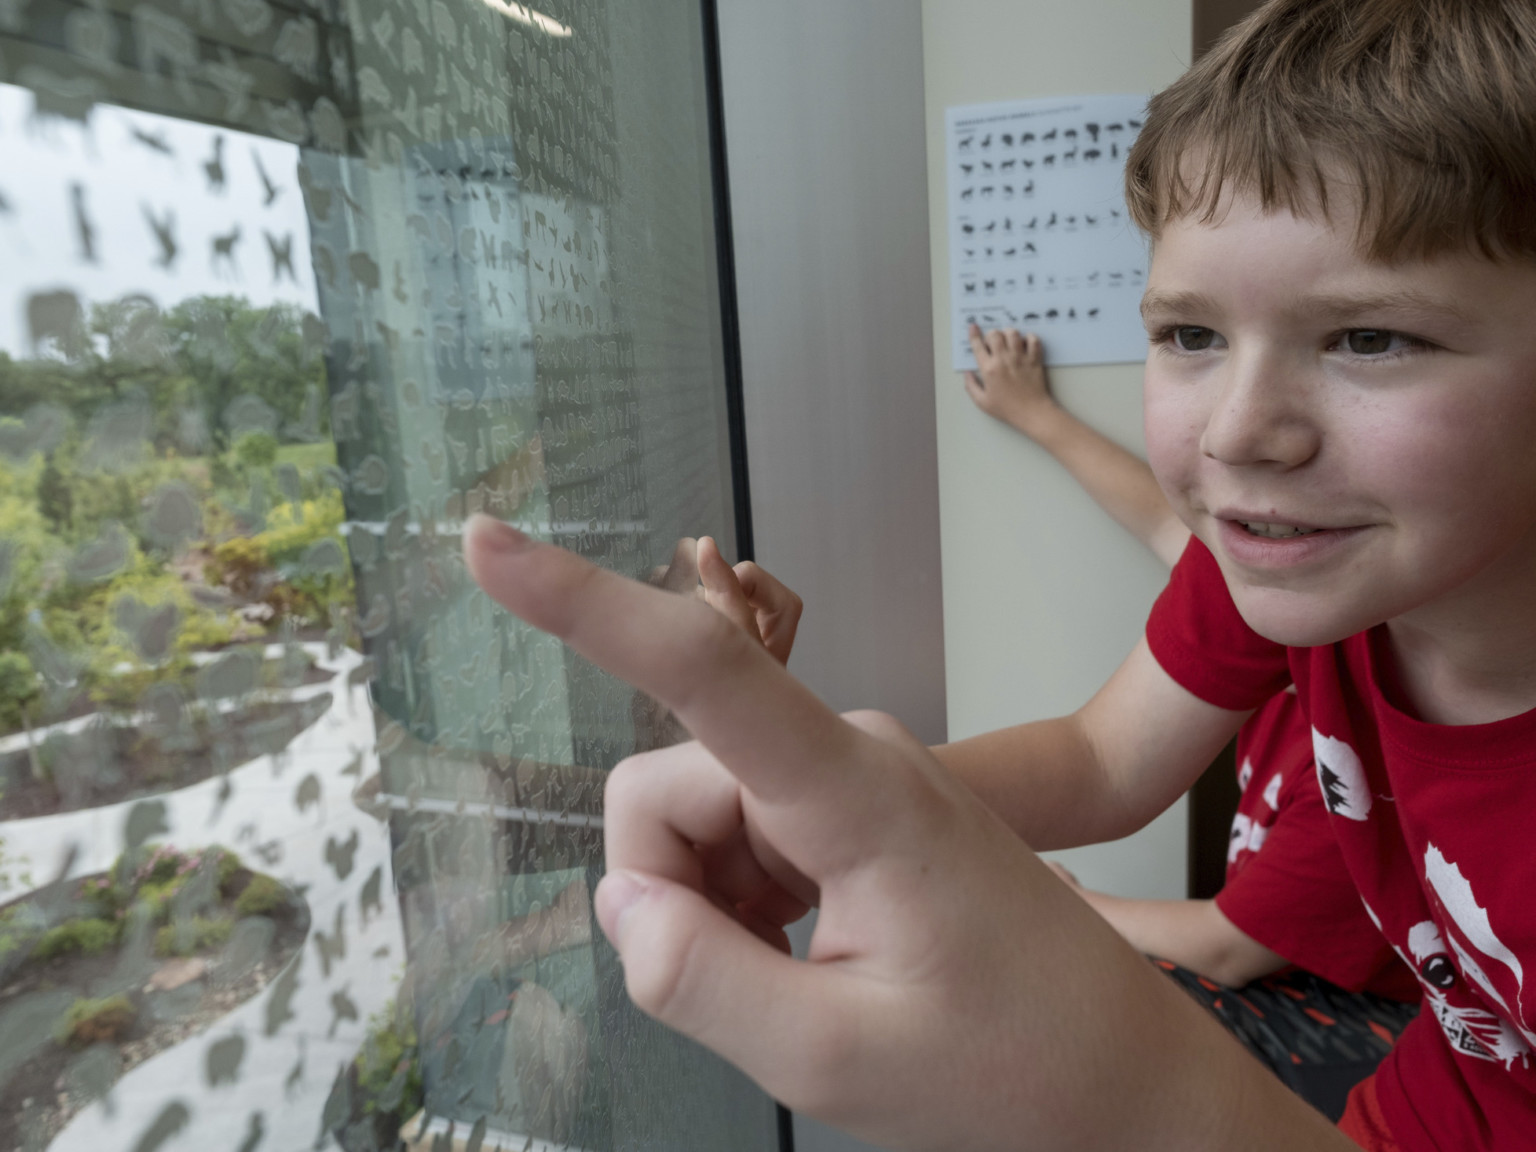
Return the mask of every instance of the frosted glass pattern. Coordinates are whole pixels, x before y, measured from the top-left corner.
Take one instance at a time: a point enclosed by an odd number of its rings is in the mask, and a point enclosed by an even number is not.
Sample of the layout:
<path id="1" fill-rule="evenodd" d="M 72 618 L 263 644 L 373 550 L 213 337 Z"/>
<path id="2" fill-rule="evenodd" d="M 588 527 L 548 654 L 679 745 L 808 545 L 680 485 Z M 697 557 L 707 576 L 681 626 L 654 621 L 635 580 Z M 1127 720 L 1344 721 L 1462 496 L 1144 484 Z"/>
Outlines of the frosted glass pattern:
<path id="1" fill-rule="evenodd" d="M 601 866 L 603 777 L 617 759 L 680 734 L 662 710 L 497 610 L 469 581 L 458 552 L 464 519 L 484 510 L 637 578 L 656 577 L 684 535 L 733 540 L 700 5 L 682 0 L 135 0 L 0 0 L 0 1150 L 462 1150 L 776 1149 L 773 1105 L 736 1073 L 635 1013 L 590 908 Z"/>

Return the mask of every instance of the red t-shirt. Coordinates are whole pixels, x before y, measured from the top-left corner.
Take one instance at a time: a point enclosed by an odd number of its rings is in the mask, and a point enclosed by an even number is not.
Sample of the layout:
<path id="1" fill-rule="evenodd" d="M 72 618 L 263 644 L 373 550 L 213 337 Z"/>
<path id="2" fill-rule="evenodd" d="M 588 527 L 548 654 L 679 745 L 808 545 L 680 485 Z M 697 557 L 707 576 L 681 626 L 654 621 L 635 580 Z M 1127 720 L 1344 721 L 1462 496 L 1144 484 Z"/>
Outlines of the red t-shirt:
<path id="1" fill-rule="evenodd" d="M 1215 902 L 1224 915 L 1244 933 L 1291 962 L 1342 987 L 1405 1000 L 1418 1000 L 1419 985 L 1369 918 L 1347 870 L 1332 831 L 1314 767 L 1311 734 L 1296 693 L 1290 689 L 1273 696 L 1241 729 L 1237 742 L 1238 779 L 1242 794 L 1233 821 L 1225 885 Z"/>
<path id="2" fill-rule="evenodd" d="M 1173 678 L 1205 701 L 1230 709 L 1255 707 L 1293 680 L 1312 729 L 1318 780 L 1340 851 L 1368 912 L 1400 957 L 1418 974 L 1428 1008 L 1410 1023 L 1376 1075 L 1381 1111 L 1405 1152 L 1536 1147 L 1536 840 L 1536 710 L 1486 725 L 1448 726 L 1421 722 L 1395 705 L 1385 628 L 1376 628 L 1324 647 L 1287 649 L 1261 638 L 1243 623 L 1210 551 L 1194 540 L 1153 610 L 1146 632 L 1152 652 Z"/>

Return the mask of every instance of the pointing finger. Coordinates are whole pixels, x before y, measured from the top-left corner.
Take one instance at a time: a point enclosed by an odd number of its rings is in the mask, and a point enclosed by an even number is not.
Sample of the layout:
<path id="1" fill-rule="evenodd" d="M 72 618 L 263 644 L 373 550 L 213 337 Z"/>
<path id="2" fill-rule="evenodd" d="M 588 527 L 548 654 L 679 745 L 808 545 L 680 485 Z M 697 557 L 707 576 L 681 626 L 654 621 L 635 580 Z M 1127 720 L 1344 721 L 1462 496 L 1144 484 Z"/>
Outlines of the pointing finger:
<path id="1" fill-rule="evenodd" d="M 788 673 L 755 641 L 708 606 L 643 585 L 595 566 L 569 552 L 539 542 L 485 515 L 476 515 L 465 527 L 464 552 L 471 574 L 493 599 L 531 624 L 562 639 L 582 655 L 667 705 L 697 738 L 753 793 L 768 803 L 814 800 L 861 787 L 844 771 L 828 772 L 825 765 L 856 763 L 852 753 L 861 738 Z"/>

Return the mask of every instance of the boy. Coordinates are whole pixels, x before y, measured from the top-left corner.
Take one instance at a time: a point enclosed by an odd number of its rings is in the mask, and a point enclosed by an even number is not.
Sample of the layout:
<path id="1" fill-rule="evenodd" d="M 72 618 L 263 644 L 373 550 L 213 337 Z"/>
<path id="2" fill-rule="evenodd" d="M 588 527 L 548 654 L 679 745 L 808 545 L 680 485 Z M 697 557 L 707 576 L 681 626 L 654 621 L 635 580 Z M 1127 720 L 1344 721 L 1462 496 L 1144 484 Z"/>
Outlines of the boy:
<path id="1" fill-rule="evenodd" d="M 1528 828 L 1536 775 L 1536 285 L 1536 11 L 1527 0 L 1272 0 L 1153 103 L 1128 165 L 1129 204 L 1156 242 L 1143 311 L 1153 340 L 1145 379 L 1148 456 L 1165 494 L 1196 537 L 1127 662 L 1079 713 L 926 751 L 888 717 L 832 715 L 749 638 L 711 610 L 622 580 L 480 517 L 468 527 L 465 555 L 474 574 L 501 603 L 674 706 L 698 742 L 626 762 L 609 778 L 608 873 L 597 893 L 598 918 L 623 957 L 630 994 L 641 1007 L 732 1059 L 784 1102 L 895 1148 L 1348 1148 L 1349 1140 L 1284 1089 L 1054 878 L 1031 850 L 1111 838 L 1139 827 L 1176 797 L 1257 705 L 1294 680 L 1314 733 L 1319 779 L 1351 878 L 1390 944 L 1416 969 L 1430 1004 L 1352 1101 L 1342 1127 L 1369 1149 L 1526 1148 L 1535 1129 L 1536 859 Z M 822 911 L 806 964 L 768 946 L 811 899 Z"/>
<path id="2" fill-rule="evenodd" d="M 1419 982 L 1384 941 L 1358 900 L 1334 838 L 1313 763 L 1311 735 L 1293 686 L 1271 698 L 1244 724 L 1237 737 L 1239 801 L 1232 825 L 1225 885 L 1214 900 L 1129 900 L 1085 889 L 1059 864 L 1049 866 L 1136 948 L 1150 955 L 1291 1088 L 1334 1120 L 1341 1117 L 1349 1090 L 1375 1068 L 1418 1008 Z M 965 373 L 965 389 L 978 408 L 1021 433 L 1049 452 L 1111 516 L 1172 568 L 1189 542 L 1190 532 L 1176 517 L 1145 463 L 1065 410 L 1050 392 L 1039 337 L 1010 330 L 985 333 L 972 324 L 969 336 L 978 369 Z"/>

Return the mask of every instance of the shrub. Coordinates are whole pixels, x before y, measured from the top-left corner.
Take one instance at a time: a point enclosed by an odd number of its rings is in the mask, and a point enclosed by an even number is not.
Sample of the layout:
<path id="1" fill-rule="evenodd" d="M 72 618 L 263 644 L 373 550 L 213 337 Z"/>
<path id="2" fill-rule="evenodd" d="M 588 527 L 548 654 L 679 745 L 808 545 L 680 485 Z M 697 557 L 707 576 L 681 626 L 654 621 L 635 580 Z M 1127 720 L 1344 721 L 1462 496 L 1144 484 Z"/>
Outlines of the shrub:
<path id="1" fill-rule="evenodd" d="M 266 915 L 288 903 L 291 898 L 286 888 L 270 876 L 262 874 L 254 874 L 235 902 L 234 910 L 239 917 Z"/>
<path id="2" fill-rule="evenodd" d="M 387 1112 L 406 1118 L 415 1113 L 423 1103 L 423 1090 L 418 1042 L 409 997 L 403 994 L 399 1001 L 392 1001 L 369 1019 L 369 1029 L 362 1048 L 355 1059 L 359 1093 L 364 1113 Z"/>
<path id="3" fill-rule="evenodd" d="M 47 960 L 62 955 L 77 953 L 89 956 L 100 955 L 115 946 L 118 938 L 118 925 L 110 921 L 93 918 L 80 918 L 65 921 L 46 931 L 33 947 L 31 955 L 36 960 Z"/>
<path id="4" fill-rule="evenodd" d="M 29 949 L 37 938 L 40 929 L 36 923 L 37 913 L 35 907 L 28 902 L 0 908 L 0 965 L 14 954 Z"/>
<path id="5" fill-rule="evenodd" d="M 172 908 L 172 902 L 181 885 L 175 878 L 161 882 L 148 882 L 142 885 L 136 894 L 134 903 L 144 908 L 149 924 L 163 924 L 169 921 Z"/>
<path id="6" fill-rule="evenodd" d="M 9 730 L 21 728 L 28 718 L 28 711 L 39 694 L 39 678 L 31 662 L 25 654 L 15 651 L 0 651 L 0 727 Z"/>
<path id="7" fill-rule="evenodd" d="M 123 1037 L 136 1019 L 137 1010 L 127 995 L 120 994 L 101 999 L 79 998 L 67 1010 L 56 1031 L 56 1037 L 62 1043 L 70 1043 L 83 1047 L 100 1042 L 115 1042 Z"/>
<path id="8" fill-rule="evenodd" d="M 242 860 L 235 852 L 221 847 L 215 847 L 208 850 L 216 855 L 216 881 L 221 895 L 227 896 L 231 885 L 235 877 L 244 867 Z"/>
<path id="9" fill-rule="evenodd" d="M 155 936 L 155 953 L 160 956 L 186 956 L 221 946 L 228 941 L 234 923 L 226 917 L 210 918 L 194 916 L 171 923 L 158 929 Z"/>

